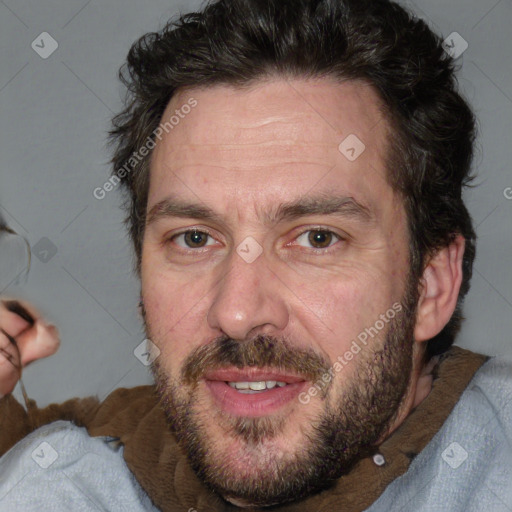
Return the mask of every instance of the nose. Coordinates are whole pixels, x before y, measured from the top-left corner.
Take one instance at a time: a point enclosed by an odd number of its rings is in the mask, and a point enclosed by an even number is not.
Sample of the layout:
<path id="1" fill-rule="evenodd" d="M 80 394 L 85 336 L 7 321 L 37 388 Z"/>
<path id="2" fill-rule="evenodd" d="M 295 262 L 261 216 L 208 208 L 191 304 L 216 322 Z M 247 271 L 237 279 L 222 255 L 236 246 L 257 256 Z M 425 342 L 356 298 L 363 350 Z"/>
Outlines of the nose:
<path id="1" fill-rule="evenodd" d="M 220 331 L 233 339 L 242 340 L 261 334 L 270 334 L 283 330 L 288 323 L 289 314 L 285 298 L 285 291 L 279 280 L 267 265 L 263 253 L 256 261 L 248 263 L 234 252 L 230 258 L 229 265 L 224 276 L 218 286 L 208 313 L 208 324 L 212 329 Z"/>

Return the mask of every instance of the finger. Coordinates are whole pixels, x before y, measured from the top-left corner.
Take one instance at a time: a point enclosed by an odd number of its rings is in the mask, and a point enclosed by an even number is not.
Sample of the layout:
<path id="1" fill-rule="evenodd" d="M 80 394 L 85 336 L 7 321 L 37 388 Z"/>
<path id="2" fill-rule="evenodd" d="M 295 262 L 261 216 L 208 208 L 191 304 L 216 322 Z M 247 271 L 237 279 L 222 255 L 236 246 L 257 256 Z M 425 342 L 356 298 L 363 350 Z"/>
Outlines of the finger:
<path id="1" fill-rule="evenodd" d="M 0 329 L 3 329 L 7 337 L 13 339 L 12 344 L 18 347 L 21 358 L 21 364 L 24 366 L 35 360 L 50 356 L 56 352 L 60 345 L 60 341 L 58 332 L 55 326 L 48 324 L 42 319 L 40 314 L 31 304 L 18 300 L 3 299 L 0 303 Z M 19 367 L 20 363 L 18 353 L 16 350 L 16 360 Z"/>
<path id="2" fill-rule="evenodd" d="M 12 336 L 17 338 L 18 334 L 34 325 L 34 324 L 40 316 L 31 306 L 16 300 L 2 300 L 0 303 L 0 327 L 2 328 Z"/>
<path id="3" fill-rule="evenodd" d="M 47 324 L 40 320 L 30 329 L 25 331 L 16 338 L 16 341 L 21 354 L 21 365 L 25 366 L 38 359 L 48 357 L 54 354 L 58 349 L 60 345 L 60 338 L 57 328 L 53 325 Z"/>
<path id="4" fill-rule="evenodd" d="M 12 342 L 9 335 L 7 335 L 0 330 L 0 395 L 4 395 L 12 392 L 20 376 L 20 367 L 18 351 L 16 347 Z"/>

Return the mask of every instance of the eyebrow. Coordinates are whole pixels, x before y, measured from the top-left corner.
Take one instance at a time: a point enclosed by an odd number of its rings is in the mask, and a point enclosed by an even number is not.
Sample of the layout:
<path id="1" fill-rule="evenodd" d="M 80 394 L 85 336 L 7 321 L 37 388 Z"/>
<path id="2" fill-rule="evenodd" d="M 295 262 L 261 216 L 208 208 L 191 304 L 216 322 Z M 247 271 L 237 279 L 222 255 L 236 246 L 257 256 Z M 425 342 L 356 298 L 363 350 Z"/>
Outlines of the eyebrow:
<path id="1" fill-rule="evenodd" d="M 352 197 L 327 194 L 315 196 L 303 197 L 280 205 L 272 211 L 263 212 L 261 216 L 267 224 L 276 224 L 280 222 L 294 220 L 302 217 L 316 215 L 326 215 L 352 219 L 368 225 L 376 219 L 370 208 L 361 203 Z M 155 204 L 148 213 L 146 221 L 147 226 L 163 218 L 191 218 L 225 224 L 224 218 L 207 206 L 197 203 L 190 203 L 174 197 L 169 197 Z"/>

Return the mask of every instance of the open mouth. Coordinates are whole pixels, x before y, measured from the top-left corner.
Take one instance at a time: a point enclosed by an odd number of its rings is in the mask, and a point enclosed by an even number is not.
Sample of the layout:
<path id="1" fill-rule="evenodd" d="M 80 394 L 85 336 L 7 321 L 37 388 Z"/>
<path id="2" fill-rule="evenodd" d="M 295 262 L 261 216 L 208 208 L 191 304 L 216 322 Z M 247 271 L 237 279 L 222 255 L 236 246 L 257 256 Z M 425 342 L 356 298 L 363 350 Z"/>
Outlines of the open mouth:
<path id="1" fill-rule="evenodd" d="M 306 387 L 307 381 L 301 377 L 274 371 L 267 371 L 260 369 L 250 368 L 246 370 L 232 369 L 219 370 L 205 374 L 204 380 L 207 387 L 216 402 L 224 412 L 238 416 L 255 417 L 267 415 L 277 411 L 297 398 L 298 394 Z"/>
<path id="2" fill-rule="evenodd" d="M 250 382 L 246 381 L 236 382 L 227 382 L 227 384 L 241 393 L 248 394 L 252 394 L 264 392 L 270 389 L 277 387 L 283 387 L 287 385 L 286 382 L 271 380 L 263 381 Z"/>

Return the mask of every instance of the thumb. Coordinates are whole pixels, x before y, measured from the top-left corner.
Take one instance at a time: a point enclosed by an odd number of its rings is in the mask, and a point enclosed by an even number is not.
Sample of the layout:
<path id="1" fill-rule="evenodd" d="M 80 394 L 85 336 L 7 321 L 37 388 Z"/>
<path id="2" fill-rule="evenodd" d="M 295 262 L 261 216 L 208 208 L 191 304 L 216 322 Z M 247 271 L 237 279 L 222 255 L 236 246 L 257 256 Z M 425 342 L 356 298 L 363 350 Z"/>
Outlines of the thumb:
<path id="1" fill-rule="evenodd" d="M 54 325 L 46 324 L 40 318 L 32 328 L 24 332 L 17 337 L 17 342 L 20 349 L 22 366 L 25 366 L 34 361 L 40 359 L 53 355 L 58 349 L 60 345 L 60 337 L 57 329 Z"/>

